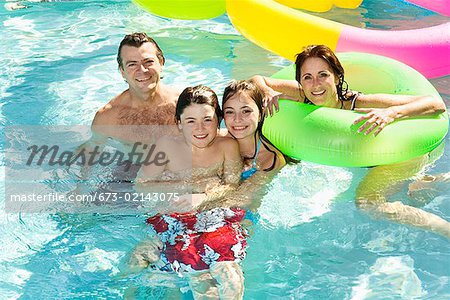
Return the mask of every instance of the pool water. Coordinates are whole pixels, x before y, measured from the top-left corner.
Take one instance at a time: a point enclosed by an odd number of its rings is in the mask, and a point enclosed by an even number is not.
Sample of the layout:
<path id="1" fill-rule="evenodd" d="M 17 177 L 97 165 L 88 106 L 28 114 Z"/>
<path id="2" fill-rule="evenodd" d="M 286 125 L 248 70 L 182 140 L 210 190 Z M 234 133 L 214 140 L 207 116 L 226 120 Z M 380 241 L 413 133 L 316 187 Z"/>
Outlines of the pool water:
<path id="1" fill-rule="evenodd" d="M 231 79 L 244 79 L 256 74 L 271 75 L 289 62 L 250 43 L 235 30 L 225 15 L 212 20 L 200 21 L 182 21 L 159 18 L 146 13 L 129 1 L 118 1 L 94 1 L 22 2 L 29 8 L 13 11 L 0 8 L 1 35 L 0 52 L 0 123 L 2 135 L 0 147 L 1 181 L 5 181 L 5 149 L 9 148 L 3 133 L 8 126 L 19 125 L 89 125 L 97 109 L 127 87 L 117 69 L 115 58 L 118 44 L 126 33 L 144 31 L 157 40 L 166 55 L 163 82 L 181 87 L 204 83 L 220 93 Z M 429 232 L 369 217 L 354 206 L 355 188 L 367 172 L 365 168 L 338 168 L 303 162 L 297 165 L 285 167 L 271 183 L 270 190 L 264 197 L 259 211 L 260 221 L 252 229 L 247 258 L 242 265 L 245 275 L 245 299 L 448 299 L 450 295 L 450 260 L 447 239 Z M 0 217 L 0 299 L 65 299 L 80 298 L 121 299 L 130 288 L 137 287 L 136 297 L 142 299 L 163 299 L 168 293 L 165 285 L 178 284 L 185 287 L 183 279 L 165 279 L 147 272 L 122 278 L 119 271 L 125 257 L 138 242 L 146 236 L 145 215 L 65 215 L 8 213 L 1 209 Z M 357 10 L 335 9 L 319 16 L 360 27 L 389 30 L 427 27 L 448 22 L 446 18 L 401 1 L 387 1 L 366 0 Z M 421 200 L 410 199 L 406 194 L 408 180 L 391 199 L 420 207 L 450 220 L 450 188 L 423 194 Z M 432 174 L 450 171 L 450 139 L 447 135 L 444 153 L 427 171 Z M 450 107 L 450 76 L 430 80 Z M 5 192 L 2 183 L 0 197 L 3 204 Z M 190 299 L 192 295 L 185 291 L 183 298 Z"/>

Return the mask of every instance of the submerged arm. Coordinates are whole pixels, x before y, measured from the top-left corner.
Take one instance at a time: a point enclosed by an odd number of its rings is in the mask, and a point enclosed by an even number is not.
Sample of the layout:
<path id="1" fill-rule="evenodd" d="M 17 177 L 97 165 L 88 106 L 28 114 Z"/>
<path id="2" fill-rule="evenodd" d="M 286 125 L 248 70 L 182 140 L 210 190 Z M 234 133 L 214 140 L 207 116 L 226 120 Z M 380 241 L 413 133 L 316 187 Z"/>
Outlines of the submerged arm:
<path id="1" fill-rule="evenodd" d="M 248 209 L 253 210 L 257 210 L 261 203 L 262 199 L 267 192 L 268 186 L 267 184 L 271 181 L 278 171 L 278 170 L 268 172 L 262 171 L 258 171 L 252 176 L 243 182 L 241 184 L 237 189 L 227 195 L 227 197 L 222 199 L 223 200 L 219 202 L 221 207 L 239 207 Z"/>
<path id="2" fill-rule="evenodd" d="M 172 202 L 170 210 L 174 212 L 181 212 L 197 210 L 203 210 L 206 206 L 211 207 L 219 207 L 218 203 L 221 199 L 226 198 L 228 194 L 236 189 L 239 183 L 240 177 L 240 173 L 242 169 L 242 163 L 237 142 L 230 138 L 221 138 L 220 140 L 215 142 L 221 144 L 217 147 L 223 151 L 223 174 L 219 184 L 218 181 L 213 181 L 212 185 L 206 187 L 203 192 L 192 194 L 190 193 L 180 196 L 178 200 Z"/>
<path id="3" fill-rule="evenodd" d="M 89 140 L 77 147 L 71 159 L 71 166 L 76 165 L 80 166 L 79 175 L 79 180 L 77 181 L 76 188 L 70 193 L 78 194 L 82 194 L 90 190 L 90 185 L 87 181 L 90 179 L 92 166 L 97 160 L 100 154 L 103 150 L 107 141 L 107 137 L 97 132 L 92 128 L 92 134 Z"/>
<path id="4" fill-rule="evenodd" d="M 242 160 L 240 155 L 238 143 L 236 141 L 229 138 L 226 138 L 222 143 L 222 147 L 224 150 L 224 163 L 223 184 L 206 190 L 205 193 L 206 196 L 201 206 L 203 207 L 208 205 L 217 206 L 216 201 L 224 198 L 228 196 L 228 194 L 234 191 L 238 188 L 242 166 Z"/>
<path id="5" fill-rule="evenodd" d="M 154 152 L 157 153 L 164 153 L 167 163 L 161 164 L 152 163 L 147 165 L 145 164 L 141 166 L 137 174 L 136 179 L 135 187 L 137 191 L 144 191 L 146 186 L 151 187 L 154 183 L 158 182 L 159 178 L 166 168 L 168 163 L 170 162 L 169 156 L 170 150 L 170 146 L 166 138 L 162 138 L 156 142 L 156 146 Z"/>
<path id="6" fill-rule="evenodd" d="M 272 154 L 268 152 L 265 152 L 270 154 L 264 158 L 260 166 L 263 170 L 258 170 L 249 178 L 242 182 L 238 189 L 227 195 L 227 197 L 223 199 L 221 205 L 227 207 L 241 207 L 253 210 L 256 210 L 260 205 L 261 201 L 267 190 L 267 185 L 274 177 L 278 172 L 286 163 L 285 159 L 281 153 L 273 149 L 276 154 L 276 160 L 272 170 L 270 171 L 262 171 L 265 169 L 270 168 L 274 163 Z"/>
<path id="7" fill-rule="evenodd" d="M 400 202 L 391 202 L 387 201 L 389 196 L 401 189 L 400 183 L 413 176 L 422 169 L 427 162 L 427 156 L 425 155 L 408 161 L 391 165 L 378 166 L 370 169 L 365 177 L 359 185 L 356 191 L 356 203 L 359 208 L 377 217 L 382 217 L 397 223 L 410 225 L 435 232 L 450 238 L 450 223 L 434 214 L 412 206 L 406 205 Z"/>

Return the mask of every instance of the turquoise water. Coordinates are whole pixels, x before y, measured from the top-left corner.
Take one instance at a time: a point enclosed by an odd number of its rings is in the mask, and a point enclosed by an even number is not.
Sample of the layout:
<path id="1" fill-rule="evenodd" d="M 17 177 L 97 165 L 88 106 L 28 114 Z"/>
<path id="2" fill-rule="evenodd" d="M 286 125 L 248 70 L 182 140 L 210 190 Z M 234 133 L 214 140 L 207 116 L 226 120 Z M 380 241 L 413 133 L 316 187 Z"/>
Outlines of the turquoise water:
<path id="1" fill-rule="evenodd" d="M 252 44 L 236 32 L 225 16 L 206 21 L 176 21 L 155 17 L 144 12 L 128 1 L 65 1 L 40 3 L 24 2 L 29 8 L 15 11 L 0 8 L 1 33 L 0 84 L 0 126 L 23 125 L 89 125 L 97 109 L 126 87 L 117 69 L 115 58 L 117 46 L 124 34 L 143 30 L 156 39 L 165 53 L 167 64 L 164 70 L 164 82 L 182 87 L 204 83 L 220 93 L 229 80 L 246 78 L 255 74 L 270 75 L 289 62 Z M 448 299 L 450 295 L 450 280 L 448 240 L 429 232 L 370 218 L 356 208 L 353 201 L 356 187 L 366 173 L 366 169 L 336 168 L 307 163 L 286 167 L 271 184 L 271 191 L 264 197 L 260 210 L 261 222 L 254 226 L 247 257 L 243 264 L 246 282 L 245 299 Z M 123 298 L 127 288 L 138 286 L 138 299 L 162 299 L 166 291 L 165 285 L 173 284 L 173 279 L 156 279 L 150 272 L 123 278 L 117 277 L 125 256 L 146 233 L 145 216 L 86 215 L 66 217 L 44 214 L 7 213 L 2 209 L 0 213 L 0 298 L 10 299 Z M 359 9 L 352 11 L 336 9 L 321 16 L 361 27 L 381 29 L 399 29 L 418 28 L 449 22 L 446 18 L 400 1 L 385 3 L 373 0 L 366 0 Z M 450 215 L 450 189 L 423 195 L 421 201 L 406 197 L 407 181 L 391 199 L 415 205 L 448 219 Z M 447 135 L 444 154 L 428 169 L 431 174 L 450 171 L 450 139 Z M 450 107 L 450 76 L 431 80 Z M 3 178 L 5 166 L 4 157 L 7 146 L 2 133 L 0 157 Z M 3 203 L 5 191 L 2 183 L 0 196 Z M 184 298 L 189 299 L 191 295 L 185 292 Z"/>

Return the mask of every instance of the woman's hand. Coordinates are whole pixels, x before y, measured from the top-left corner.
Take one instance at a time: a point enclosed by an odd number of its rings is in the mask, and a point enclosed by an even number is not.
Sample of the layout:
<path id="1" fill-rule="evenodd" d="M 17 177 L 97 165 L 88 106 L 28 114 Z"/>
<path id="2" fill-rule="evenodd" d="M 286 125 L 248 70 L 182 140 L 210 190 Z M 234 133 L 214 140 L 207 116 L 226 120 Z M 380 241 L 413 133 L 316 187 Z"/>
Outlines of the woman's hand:
<path id="1" fill-rule="evenodd" d="M 357 124 L 363 121 L 365 121 L 364 123 L 358 130 L 359 133 L 364 132 L 365 135 L 369 135 L 373 130 L 374 136 L 376 136 L 389 124 L 395 121 L 396 113 L 393 108 L 356 108 L 355 111 L 360 112 L 367 113 L 360 117 L 353 122 L 353 124 Z"/>
<path id="2" fill-rule="evenodd" d="M 279 110 L 279 106 L 278 101 L 280 97 L 283 99 L 295 101 L 303 101 L 305 97 L 303 90 L 300 86 L 296 80 L 277 79 L 266 77 L 259 75 L 255 75 L 249 80 L 254 84 L 260 89 L 263 94 L 263 107 L 265 114 L 265 116 L 272 115 Z"/>
<path id="3" fill-rule="evenodd" d="M 271 117 L 274 113 L 279 111 L 279 102 L 278 104 L 279 97 L 283 94 L 270 88 L 269 88 L 264 91 L 263 104 L 263 109 L 265 113 L 265 116 L 268 116 L 267 111 L 267 109 Z"/>

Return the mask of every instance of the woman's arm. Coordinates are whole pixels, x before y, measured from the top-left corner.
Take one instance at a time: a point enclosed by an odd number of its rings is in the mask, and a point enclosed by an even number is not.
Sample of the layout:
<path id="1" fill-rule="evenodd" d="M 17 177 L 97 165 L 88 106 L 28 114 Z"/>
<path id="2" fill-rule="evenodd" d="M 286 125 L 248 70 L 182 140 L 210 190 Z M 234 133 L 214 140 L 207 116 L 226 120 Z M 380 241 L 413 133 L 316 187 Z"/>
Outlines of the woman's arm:
<path id="1" fill-rule="evenodd" d="M 284 99 L 297 101 L 301 101 L 304 99 L 304 95 L 300 86 L 297 81 L 293 80 L 287 80 L 275 79 L 258 75 L 256 75 L 249 79 L 254 84 L 262 91 L 264 95 L 263 102 L 264 106 L 268 108 L 270 116 L 274 114 L 273 107 L 278 112 L 279 108 L 278 102 L 279 98 Z"/>
<path id="2" fill-rule="evenodd" d="M 443 101 L 437 97 L 431 96 L 418 96 L 400 95 L 378 94 L 371 94 L 365 95 L 361 94 L 358 98 L 356 104 L 356 111 L 365 113 L 367 113 L 354 121 L 354 124 L 364 121 L 366 122 L 359 128 L 358 132 L 364 132 L 366 135 L 374 131 L 374 135 L 376 135 L 389 124 L 398 119 L 420 116 L 433 115 L 445 112 L 446 109 Z"/>

